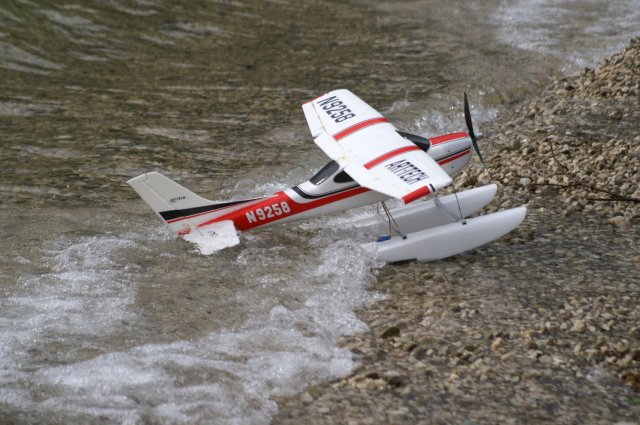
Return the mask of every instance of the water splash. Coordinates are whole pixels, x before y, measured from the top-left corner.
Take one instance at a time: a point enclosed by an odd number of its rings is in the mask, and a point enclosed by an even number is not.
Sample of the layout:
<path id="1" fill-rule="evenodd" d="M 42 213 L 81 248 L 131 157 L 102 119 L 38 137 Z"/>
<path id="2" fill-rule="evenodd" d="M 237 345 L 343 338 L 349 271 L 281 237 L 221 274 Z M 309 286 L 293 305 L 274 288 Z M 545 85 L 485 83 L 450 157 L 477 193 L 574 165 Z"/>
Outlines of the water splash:
<path id="1" fill-rule="evenodd" d="M 313 237 L 314 252 L 302 254 L 283 245 L 273 246 L 273 234 L 258 234 L 243 241 L 246 245 L 228 273 L 241 273 L 240 279 L 249 281 L 253 288 L 232 294 L 226 302 L 255 305 L 251 317 L 235 329 L 226 328 L 189 340 L 180 340 L 167 344 L 147 343 L 120 351 L 110 351 L 101 345 L 96 335 L 108 333 L 122 320 L 137 320 L 129 308 L 135 297 L 135 283 L 127 280 L 135 277 L 120 270 L 129 249 L 140 250 L 144 242 L 139 235 L 91 237 L 72 242 L 64 238 L 55 242 L 49 249 L 51 272 L 42 277 L 30 276 L 21 278 L 24 294 L 4 300 L 3 313 L 19 310 L 23 325 L 4 316 L 2 330 L 4 369 L 13 371 L 1 377 L 3 399 L 15 408 L 26 409 L 44 417 L 52 414 L 70 421 L 88 417 L 100 417 L 119 422 L 208 423 L 214 418 L 219 424 L 266 424 L 277 408 L 271 397 L 294 394 L 309 385 L 344 375 L 354 367 L 349 351 L 335 346 L 340 335 L 367 330 L 366 326 L 354 315 L 354 310 L 380 297 L 365 290 L 374 277 L 372 260 L 361 252 L 357 241 L 339 239 L 339 232 L 326 232 Z M 43 343 L 49 334 L 61 339 L 80 334 L 83 344 L 93 344 L 96 353 L 87 360 L 68 359 L 61 362 L 46 362 L 24 368 L 19 358 L 29 359 L 28 351 Z M 29 394 L 33 388 L 39 388 L 38 402 Z M 213 259 L 218 267 L 229 258 Z"/>

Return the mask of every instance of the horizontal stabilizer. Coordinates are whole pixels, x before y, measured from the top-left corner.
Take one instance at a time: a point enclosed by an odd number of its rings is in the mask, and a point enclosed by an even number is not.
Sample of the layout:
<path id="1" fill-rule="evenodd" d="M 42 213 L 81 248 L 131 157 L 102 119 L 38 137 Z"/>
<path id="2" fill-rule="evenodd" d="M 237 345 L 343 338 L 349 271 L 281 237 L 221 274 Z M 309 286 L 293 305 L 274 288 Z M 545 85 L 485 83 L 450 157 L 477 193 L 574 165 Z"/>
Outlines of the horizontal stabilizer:
<path id="1" fill-rule="evenodd" d="M 190 233 L 184 235 L 184 239 L 197 245 L 200 252 L 204 255 L 209 255 L 225 248 L 234 246 L 240 243 L 236 228 L 232 220 L 225 220 L 202 227 L 196 229 L 192 229 Z"/>

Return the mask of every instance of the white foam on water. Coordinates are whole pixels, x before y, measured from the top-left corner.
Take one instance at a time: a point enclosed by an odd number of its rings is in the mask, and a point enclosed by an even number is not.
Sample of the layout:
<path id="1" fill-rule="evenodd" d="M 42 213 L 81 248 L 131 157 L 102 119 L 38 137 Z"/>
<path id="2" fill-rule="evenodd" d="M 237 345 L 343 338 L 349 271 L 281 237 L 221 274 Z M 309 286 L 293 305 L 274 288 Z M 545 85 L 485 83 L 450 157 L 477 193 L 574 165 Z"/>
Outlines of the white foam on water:
<path id="1" fill-rule="evenodd" d="M 127 316 L 125 308 L 134 295 L 119 272 L 113 269 L 112 253 L 135 244 L 132 240 L 113 236 L 92 236 L 73 243 L 61 237 L 48 252 L 49 273 L 20 276 L 18 282 L 23 290 L 2 300 L 3 311 L 17 313 L 12 318 L 17 321 L 11 327 L 17 330 L 24 329 L 30 331 L 35 329 L 41 332 L 64 330 L 66 332 L 85 332 L 89 329 L 93 330 L 108 329 L 113 322 Z M 24 311 L 31 311 L 25 320 Z M 6 314 L 3 319 L 8 319 Z"/>
<path id="2" fill-rule="evenodd" d="M 491 20 L 498 28 L 498 40 L 518 48 L 556 57 L 566 63 L 563 71 L 574 72 L 581 68 L 595 66 L 611 54 L 622 49 L 631 38 L 640 34 L 640 0 L 615 0 L 604 2 L 597 0 L 574 1 L 570 0 L 518 0 L 502 3 L 493 14 Z"/>
<path id="3" fill-rule="evenodd" d="M 180 241 L 170 239 L 162 232 L 147 236 L 131 233 L 85 237 L 63 237 L 45 244 L 46 273 L 20 276 L 18 289 L 1 301 L 0 326 L 1 355 L 0 394 L 6 405 L 20 411 L 28 411 L 45 422 L 47 418 L 70 422 L 99 418 L 110 423 L 168 423 L 267 424 L 277 408 L 271 397 L 294 394 L 307 386 L 344 375 L 355 367 L 349 350 L 336 347 L 339 336 L 368 329 L 355 315 L 354 310 L 381 297 L 366 291 L 378 265 L 360 250 L 358 241 L 342 238 L 339 231 L 307 232 L 303 247 L 288 246 L 297 240 L 288 233 L 304 231 L 289 228 L 281 231 L 261 232 L 245 236 L 237 258 L 225 254 L 199 258 L 200 264 L 210 266 L 212 272 L 246 285 L 243 290 L 229 293 L 224 301 L 240 307 L 247 318 L 235 326 L 205 333 L 192 339 L 161 343 L 145 343 L 116 351 L 100 342 L 106 334 L 124 332 L 121 322 L 143 322 L 136 307 L 136 264 L 127 267 L 127 258 L 147 249 L 146 261 L 157 256 L 159 261 L 181 263 L 188 257 L 193 260 L 193 251 L 188 249 L 174 257 L 163 257 L 151 244 L 158 239 L 180 247 Z M 79 359 L 51 351 L 58 361 L 32 360 L 33 351 L 70 349 L 52 347 L 47 344 L 71 340 L 95 350 L 95 357 Z"/>
<path id="4" fill-rule="evenodd" d="M 24 274 L 17 277 L 16 284 L 5 298 L 0 298 L 0 381 L 2 399 L 17 407 L 29 405 L 31 371 L 39 367 L 29 363 L 32 356 L 48 358 L 54 361 L 64 361 L 77 347 L 70 345 L 69 340 L 86 337 L 87 341 L 81 342 L 87 347 L 91 347 L 90 338 L 110 334 L 125 320 L 135 320 L 136 314 L 127 308 L 134 302 L 135 290 L 128 281 L 127 264 L 115 260 L 127 250 L 136 246 L 136 241 L 129 235 L 102 235 L 86 237 L 61 237 L 45 244 L 41 263 L 33 266 L 47 268 L 45 273 Z"/>
<path id="5" fill-rule="evenodd" d="M 399 130 L 413 133 L 425 137 L 430 137 L 460 131 L 467 131 L 464 116 L 462 95 L 454 94 L 436 94 L 420 102 L 405 100 L 395 102 L 385 113 Z M 497 109 L 485 106 L 484 102 L 485 92 L 481 90 L 469 93 L 469 103 L 475 131 L 481 131 L 480 124 L 494 119 L 498 113 Z"/>

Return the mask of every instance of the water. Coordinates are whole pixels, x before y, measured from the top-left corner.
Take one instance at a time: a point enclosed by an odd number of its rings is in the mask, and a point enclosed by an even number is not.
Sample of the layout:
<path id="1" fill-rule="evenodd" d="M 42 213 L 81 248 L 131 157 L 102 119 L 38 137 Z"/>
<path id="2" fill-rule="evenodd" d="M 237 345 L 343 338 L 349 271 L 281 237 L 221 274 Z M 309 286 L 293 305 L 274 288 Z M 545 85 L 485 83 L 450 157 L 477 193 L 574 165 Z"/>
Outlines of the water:
<path id="1" fill-rule="evenodd" d="M 0 260 L 0 420 L 12 423 L 267 423 L 277 407 L 270 397 L 295 393 L 308 385 L 342 376 L 355 366 L 348 351 L 335 347 L 340 335 L 366 330 L 353 311 L 385 296 L 368 291 L 382 265 L 362 254 L 357 245 L 368 236 L 351 231 L 341 218 L 325 218 L 242 235 L 241 245 L 212 256 L 200 256 L 192 245 L 171 236 L 124 182 L 145 171 L 157 170 L 211 199 L 233 199 L 266 194 L 302 182 L 327 160 L 310 140 L 299 104 L 325 91 L 346 86 L 386 114 L 399 128 L 429 134 L 462 129 L 461 92 L 469 91 L 477 124 L 492 119 L 509 100 L 535 90 L 552 76 L 595 65 L 637 33 L 639 2 L 506 1 L 470 2 L 455 6 L 443 1 L 318 3 L 313 1 L 204 1 L 179 3 L 161 0 L 46 2 L 39 4 L 25 0 L 0 4 L 0 189 L 2 214 Z"/>

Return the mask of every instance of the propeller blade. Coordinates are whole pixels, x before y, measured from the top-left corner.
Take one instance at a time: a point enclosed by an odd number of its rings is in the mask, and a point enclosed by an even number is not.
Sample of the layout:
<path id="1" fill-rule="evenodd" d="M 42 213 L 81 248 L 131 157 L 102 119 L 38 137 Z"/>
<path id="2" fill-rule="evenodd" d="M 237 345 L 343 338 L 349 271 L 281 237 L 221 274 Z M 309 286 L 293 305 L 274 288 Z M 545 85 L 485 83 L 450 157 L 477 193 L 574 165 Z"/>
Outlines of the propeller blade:
<path id="1" fill-rule="evenodd" d="M 479 158 L 484 166 L 486 167 L 485 163 L 480 152 L 477 142 L 477 138 L 474 132 L 473 127 L 470 111 L 467 94 L 468 93 L 464 92 L 464 112 L 465 120 L 468 131 L 469 136 L 471 139 L 473 147 Z"/>
<path id="2" fill-rule="evenodd" d="M 473 128 L 473 126 L 470 113 L 470 109 L 468 101 L 468 97 L 466 92 L 464 92 L 464 112 L 465 120 L 468 130 L 469 134 L 472 139 L 475 139 L 475 134 Z"/>

